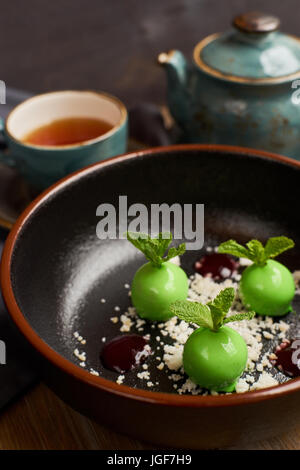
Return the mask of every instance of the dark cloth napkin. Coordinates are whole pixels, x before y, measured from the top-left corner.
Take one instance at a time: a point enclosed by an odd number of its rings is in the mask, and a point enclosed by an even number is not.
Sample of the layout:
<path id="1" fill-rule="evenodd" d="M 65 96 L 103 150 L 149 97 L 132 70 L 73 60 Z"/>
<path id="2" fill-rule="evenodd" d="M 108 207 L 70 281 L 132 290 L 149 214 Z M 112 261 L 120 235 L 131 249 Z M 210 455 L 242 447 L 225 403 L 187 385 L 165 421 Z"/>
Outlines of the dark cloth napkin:
<path id="1" fill-rule="evenodd" d="M 14 399 L 21 395 L 31 384 L 38 380 L 38 359 L 27 342 L 19 332 L 13 323 L 4 305 L 1 293 L 0 295 L 0 340 L 4 341 L 6 348 L 6 364 L 0 365 L 0 408 L 2 408 Z M 171 144 L 176 138 L 174 131 L 167 130 L 159 107 L 150 103 L 144 103 L 129 110 L 130 141 L 129 146 L 130 150 L 134 148 L 157 146 Z M 33 94 L 19 90 L 7 89 L 6 98 L 6 104 L 0 104 L 0 117 L 5 118 L 9 111 L 20 102 Z M 7 231 L 0 229 L 0 258 L 3 246 L 8 233 Z"/>
<path id="2" fill-rule="evenodd" d="M 2 295 L 0 293 L 0 340 L 4 342 L 6 350 L 6 364 L 0 364 L 0 408 L 2 408 L 14 399 L 21 395 L 26 389 L 38 379 L 36 358 L 27 342 L 19 332 L 11 319 L 3 303 Z M 20 102 L 29 97 L 32 94 L 23 91 L 8 89 L 6 91 L 6 104 L 0 104 L 0 114 L 2 118 L 5 118 L 9 111 Z M 0 258 L 1 256 L 4 242 L 8 234 L 6 230 L 0 229 Z"/>
<path id="3" fill-rule="evenodd" d="M 27 341 L 23 338 L 10 318 L 3 302 L 2 296 L 0 294 L 0 340 L 5 343 L 6 355 L 5 364 L 0 364 L 0 409 L 11 401 L 11 400 L 19 395 L 37 379 L 37 371 L 38 367 L 37 359 Z M 6 231 L 0 229 L 0 257 L 1 255 L 4 242 L 7 235 Z"/>

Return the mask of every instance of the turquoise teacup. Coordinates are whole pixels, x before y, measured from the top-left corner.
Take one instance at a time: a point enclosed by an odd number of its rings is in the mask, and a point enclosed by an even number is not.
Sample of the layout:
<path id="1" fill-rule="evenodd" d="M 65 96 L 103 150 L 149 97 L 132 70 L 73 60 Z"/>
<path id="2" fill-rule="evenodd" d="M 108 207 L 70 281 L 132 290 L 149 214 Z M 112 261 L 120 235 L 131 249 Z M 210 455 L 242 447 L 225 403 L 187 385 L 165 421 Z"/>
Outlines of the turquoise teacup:
<path id="1" fill-rule="evenodd" d="M 8 148 L 0 154 L 0 162 L 10 166 L 14 166 L 30 184 L 39 189 L 45 188 L 70 173 L 88 165 L 125 152 L 127 145 L 128 121 L 126 107 L 116 98 L 103 92 L 83 91 L 59 91 L 42 94 L 25 100 L 11 111 L 1 129 Z M 78 143 L 69 145 L 50 146 L 30 144 L 23 142 L 24 137 L 35 130 L 54 121 L 69 118 L 88 118 L 99 119 L 113 125 L 110 130 L 96 138 Z"/>

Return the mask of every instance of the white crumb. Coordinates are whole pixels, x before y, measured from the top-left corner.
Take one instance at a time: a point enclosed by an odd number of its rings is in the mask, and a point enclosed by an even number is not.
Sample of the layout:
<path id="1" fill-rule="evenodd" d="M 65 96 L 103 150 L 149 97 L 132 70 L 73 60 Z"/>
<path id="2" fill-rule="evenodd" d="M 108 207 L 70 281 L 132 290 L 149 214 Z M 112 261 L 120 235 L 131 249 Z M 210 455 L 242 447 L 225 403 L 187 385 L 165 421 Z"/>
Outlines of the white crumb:
<path id="1" fill-rule="evenodd" d="M 142 379 L 149 380 L 150 378 L 150 372 L 148 371 L 145 371 L 137 373 L 137 376 L 138 378 L 144 380 Z"/>
<path id="2" fill-rule="evenodd" d="M 245 258 L 241 257 L 240 259 L 239 257 L 239 263 L 241 266 L 245 266 L 245 267 L 253 264 L 253 262 L 247 258 Z"/>
<path id="3" fill-rule="evenodd" d="M 256 390 L 271 387 L 277 385 L 278 385 L 278 381 L 270 374 L 266 372 L 262 372 L 260 376 L 259 377 L 258 381 L 257 381 L 251 386 L 251 390 Z"/>
<path id="4" fill-rule="evenodd" d="M 123 382 L 125 378 L 125 375 L 119 375 L 116 381 L 117 384 L 121 385 Z"/>
<path id="5" fill-rule="evenodd" d="M 76 347 L 73 352 L 74 356 L 82 362 L 85 362 L 86 360 L 86 353 L 84 352 L 80 353 L 78 349 Z"/>
<path id="6" fill-rule="evenodd" d="M 180 266 L 180 257 L 178 256 L 175 257 L 170 259 L 170 263 L 171 262 L 176 265 L 179 266 Z"/>

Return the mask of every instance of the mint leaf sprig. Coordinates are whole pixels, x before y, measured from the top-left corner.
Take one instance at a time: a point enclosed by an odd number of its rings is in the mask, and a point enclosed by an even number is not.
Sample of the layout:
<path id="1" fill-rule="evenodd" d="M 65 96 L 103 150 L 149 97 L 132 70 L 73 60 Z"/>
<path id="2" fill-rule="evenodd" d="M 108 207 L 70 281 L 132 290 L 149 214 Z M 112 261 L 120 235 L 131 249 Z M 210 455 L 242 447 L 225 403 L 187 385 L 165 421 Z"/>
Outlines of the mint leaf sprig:
<path id="1" fill-rule="evenodd" d="M 168 251 L 164 257 L 164 255 L 172 241 L 172 234 L 169 232 L 165 232 L 159 233 L 157 237 L 152 238 L 147 234 L 143 233 L 131 232 L 126 232 L 127 238 L 136 248 L 140 250 L 151 263 L 154 267 L 160 268 L 162 264 L 177 256 L 182 255 L 185 251 L 185 244 L 183 243 L 176 247 L 171 247 Z"/>
<path id="2" fill-rule="evenodd" d="M 259 266 L 264 266 L 268 259 L 274 258 L 283 252 L 294 247 L 295 245 L 294 241 L 284 236 L 269 238 L 265 246 L 263 246 L 261 242 L 255 239 L 250 240 L 245 246 L 241 245 L 234 240 L 229 240 L 220 244 L 218 248 L 218 253 L 230 254 L 238 257 L 242 257 L 250 259 L 255 264 Z"/>
<path id="3" fill-rule="evenodd" d="M 233 288 L 226 288 L 221 291 L 216 298 L 206 304 L 202 304 L 197 302 L 185 301 L 177 301 L 171 304 L 170 308 L 171 312 L 179 318 L 189 323 L 194 323 L 201 327 L 207 328 L 216 331 L 224 324 L 235 321 L 248 320 L 252 319 L 256 313 L 252 311 L 229 316 L 225 316 L 227 315 L 235 297 L 235 292 Z"/>

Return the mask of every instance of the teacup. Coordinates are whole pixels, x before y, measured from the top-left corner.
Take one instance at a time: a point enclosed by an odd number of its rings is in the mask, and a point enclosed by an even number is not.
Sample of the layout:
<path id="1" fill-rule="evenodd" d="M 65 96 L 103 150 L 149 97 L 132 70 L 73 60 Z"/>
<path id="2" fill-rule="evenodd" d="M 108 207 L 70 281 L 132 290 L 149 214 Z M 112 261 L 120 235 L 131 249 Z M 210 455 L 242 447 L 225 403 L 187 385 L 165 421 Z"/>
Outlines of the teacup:
<path id="1" fill-rule="evenodd" d="M 116 98 L 103 92 L 85 91 L 58 91 L 38 95 L 28 99 L 15 107 L 9 114 L 1 129 L 7 148 L 0 155 L 0 162 L 15 167 L 31 185 L 38 189 L 43 189 L 70 173 L 88 165 L 125 152 L 127 145 L 128 121 L 127 112 L 123 103 Z M 24 137 L 37 129 L 54 121 L 62 119 L 74 118 L 90 118 L 105 121 L 111 125 L 110 130 L 98 137 L 75 144 L 50 146 L 40 145 L 24 142 Z"/>

